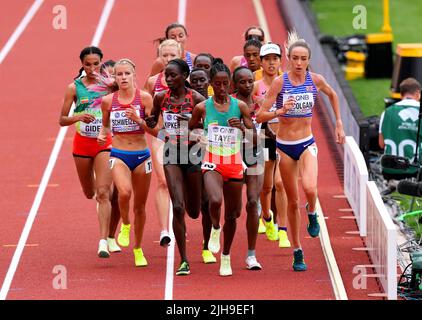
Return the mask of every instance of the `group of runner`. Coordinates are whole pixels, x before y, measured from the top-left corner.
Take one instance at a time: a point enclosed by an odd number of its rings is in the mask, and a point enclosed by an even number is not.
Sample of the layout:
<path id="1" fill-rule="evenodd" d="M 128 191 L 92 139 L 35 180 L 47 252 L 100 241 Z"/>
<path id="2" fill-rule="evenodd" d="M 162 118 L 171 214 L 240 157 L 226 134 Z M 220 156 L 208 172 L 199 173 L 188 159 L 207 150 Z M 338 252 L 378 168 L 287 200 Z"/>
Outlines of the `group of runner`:
<path id="1" fill-rule="evenodd" d="M 142 241 L 146 218 L 145 206 L 149 191 L 152 171 L 156 173 L 158 185 L 155 195 L 155 204 L 161 231 L 160 246 L 167 247 L 172 240 L 168 226 L 171 222 L 181 261 L 175 275 L 190 275 L 190 268 L 186 245 L 186 232 L 185 212 L 195 220 L 202 213 L 203 241 L 202 257 L 204 263 L 215 263 L 218 259 L 213 255 L 220 251 L 220 235 L 222 229 L 223 235 L 219 275 L 224 276 L 232 275 L 230 252 L 242 206 L 243 185 L 246 184 L 246 221 L 248 250 L 245 267 L 250 270 L 259 270 L 263 267 L 257 260 L 255 249 L 258 233 L 266 233 L 269 240 L 278 241 L 281 248 L 293 247 L 293 271 L 307 270 L 300 241 L 299 176 L 307 200 L 306 209 L 309 221 L 307 229 L 312 238 L 319 235 L 318 217 L 316 211 L 317 189 L 317 149 L 311 128 L 312 114 L 319 90 L 328 96 L 336 117 L 336 143 L 345 143 L 337 96 L 321 75 L 308 71 L 311 54 L 310 46 L 294 32 L 290 33 L 285 47 L 288 64 L 285 71 L 281 70 L 282 48 L 274 43 L 266 43 L 264 31 L 258 27 L 249 27 L 244 33 L 245 42 L 242 55 L 234 57 L 228 67 L 222 60 L 207 53 L 194 54 L 186 50 L 188 34 L 185 26 L 175 23 L 168 26 L 158 48 L 158 54 L 142 90 L 136 86 L 136 66 L 130 59 L 102 62 L 103 54 L 98 47 L 85 47 L 80 54 L 82 66 L 79 74 L 66 90 L 60 121 L 61 126 L 76 125 L 73 147 L 73 156 L 82 188 L 87 199 L 96 199 L 100 228 L 99 257 L 108 258 L 111 252 L 117 252 L 130 244 L 130 202 L 133 198 L 135 242 L 133 249 L 136 266 L 147 266 L 148 262 L 142 250 Z M 122 222 L 116 243 L 115 234 L 121 216 Z M 224 199 L 224 222 L 221 227 L 221 210 Z M 173 219 L 169 223 L 169 208 L 171 200 Z M 287 235 L 287 221 L 289 222 L 291 244 Z M 147 142 L 146 133 L 152 136 L 151 145 Z M 76 106 L 72 114 L 72 102 Z"/>

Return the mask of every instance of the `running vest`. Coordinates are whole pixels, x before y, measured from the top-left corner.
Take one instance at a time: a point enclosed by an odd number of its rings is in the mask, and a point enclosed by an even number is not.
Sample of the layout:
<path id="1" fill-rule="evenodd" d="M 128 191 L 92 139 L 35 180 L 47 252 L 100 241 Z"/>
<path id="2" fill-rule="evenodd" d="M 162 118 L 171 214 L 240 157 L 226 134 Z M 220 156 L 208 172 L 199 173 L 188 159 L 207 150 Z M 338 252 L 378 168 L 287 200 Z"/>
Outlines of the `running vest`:
<path id="1" fill-rule="evenodd" d="M 163 85 L 162 82 L 162 78 L 164 74 L 164 72 L 160 72 L 157 77 L 156 82 L 155 80 L 154 91 L 154 95 L 158 93 L 169 89 L 168 87 Z"/>
<path id="2" fill-rule="evenodd" d="M 249 105 L 248 107 L 250 112 L 251 119 L 257 132 L 258 134 L 261 128 L 262 124 L 263 123 L 258 123 L 256 120 L 256 115 L 260 108 L 259 104 L 252 98 L 253 102 L 253 104 L 252 109 Z M 232 97 L 236 99 L 237 99 L 237 94 L 235 93 L 236 94 L 232 94 Z"/>
<path id="3" fill-rule="evenodd" d="M 416 100 L 405 99 L 387 108 L 381 116 L 380 123 L 380 131 L 384 137 L 385 147 L 384 153 L 387 154 L 400 156 L 408 158 L 412 162 L 415 155 L 417 130 L 418 128 L 419 102 L 415 101 Z M 418 168 L 410 168 L 406 170 L 383 168 L 384 172 L 393 174 L 396 173 L 415 173 Z M 419 147 L 419 158 L 422 154 L 422 149 L 420 144 Z M 422 129 L 419 136 L 421 145 L 422 143 Z"/>
<path id="4" fill-rule="evenodd" d="M 176 138 L 179 142 L 181 137 L 188 139 L 188 129 L 186 121 L 180 123 L 177 118 L 177 114 L 185 114 L 191 117 L 194 106 L 194 102 L 193 97 L 192 90 L 188 89 L 187 90 L 184 101 L 180 103 L 176 104 L 172 103 L 170 98 L 171 94 L 171 90 L 167 90 L 162 102 L 161 107 L 161 111 L 163 119 L 164 128 L 169 135 Z M 179 123 L 183 125 L 183 127 L 179 127 Z"/>
<path id="5" fill-rule="evenodd" d="M 204 122 L 204 126 L 205 132 L 208 138 L 208 142 L 207 151 L 218 156 L 231 156 L 240 153 L 241 133 L 239 129 L 228 126 L 228 119 L 235 117 L 241 119 L 241 112 L 238 105 L 238 100 L 230 96 L 230 101 L 229 110 L 226 112 L 220 112 L 215 109 L 213 98 L 208 98 L 205 103 L 206 114 Z"/>
<path id="6" fill-rule="evenodd" d="M 187 64 L 188 64 L 190 70 L 191 72 L 193 68 L 193 64 L 191 54 L 189 51 L 185 51 L 185 59 L 184 59 Z"/>
<path id="7" fill-rule="evenodd" d="M 144 129 L 135 122 L 128 118 L 126 116 L 125 110 L 132 106 L 136 109 L 139 116 L 143 119 L 145 119 L 145 109 L 141 102 L 140 91 L 136 90 L 135 96 L 133 100 L 130 104 L 121 104 L 118 100 L 118 91 L 113 94 L 111 107 L 110 110 L 110 121 L 111 129 L 113 134 L 143 134 L 145 133 Z"/>
<path id="8" fill-rule="evenodd" d="M 283 104 L 286 102 L 291 95 L 295 98 L 295 102 L 294 107 L 280 117 L 293 118 L 312 117 L 313 111 L 317 97 L 318 91 L 312 79 L 309 71 L 307 70 L 304 83 L 298 86 L 293 86 L 289 80 L 287 72 L 283 74 L 283 86 L 277 97 L 276 101 L 276 105 L 277 109 L 282 108 Z"/>
<path id="9" fill-rule="evenodd" d="M 266 86 L 263 80 L 263 79 L 259 80 L 258 81 L 258 92 L 257 96 L 263 98 L 265 98 L 265 96 L 269 88 Z M 276 117 L 268 121 L 268 123 L 278 123 L 279 121 L 278 117 Z M 273 112 L 277 109 L 276 105 L 276 101 L 269 110 L 269 112 Z"/>
<path id="10" fill-rule="evenodd" d="M 98 92 L 89 91 L 83 83 L 81 78 L 74 80 L 74 82 L 76 89 L 76 106 L 74 111 L 74 115 L 80 115 L 78 114 L 88 113 L 94 116 L 95 120 L 90 123 L 86 123 L 79 121 L 75 124 L 77 133 L 83 136 L 91 138 L 97 138 L 102 125 L 102 119 L 101 104 L 94 108 L 91 106 L 95 100 L 101 96 L 102 94 Z"/>

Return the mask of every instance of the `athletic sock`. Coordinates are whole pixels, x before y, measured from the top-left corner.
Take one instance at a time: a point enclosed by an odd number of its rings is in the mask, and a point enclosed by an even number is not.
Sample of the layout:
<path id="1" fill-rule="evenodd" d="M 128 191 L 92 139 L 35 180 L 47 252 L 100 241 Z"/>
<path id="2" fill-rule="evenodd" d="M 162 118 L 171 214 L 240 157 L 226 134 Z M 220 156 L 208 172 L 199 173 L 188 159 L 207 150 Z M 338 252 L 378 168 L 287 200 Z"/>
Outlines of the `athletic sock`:
<path id="1" fill-rule="evenodd" d="M 256 255 L 256 251 L 254 250 L 248 250 L 248 255 L 247 253 L 248 258 L 250 256 L 255 256 Z"/>
<path id="2" fill-rule="evenodd" d="M 278 231 L 281 231 L 282 230 L 287 232 L 287 227 L 278 227 Z"/>
<path id="3" fill-rule="evenodd" d="M 271 222 L 272 218 L 271 216 L 268 218 L 263 217 L 263 219 L 267 222 Z"/>

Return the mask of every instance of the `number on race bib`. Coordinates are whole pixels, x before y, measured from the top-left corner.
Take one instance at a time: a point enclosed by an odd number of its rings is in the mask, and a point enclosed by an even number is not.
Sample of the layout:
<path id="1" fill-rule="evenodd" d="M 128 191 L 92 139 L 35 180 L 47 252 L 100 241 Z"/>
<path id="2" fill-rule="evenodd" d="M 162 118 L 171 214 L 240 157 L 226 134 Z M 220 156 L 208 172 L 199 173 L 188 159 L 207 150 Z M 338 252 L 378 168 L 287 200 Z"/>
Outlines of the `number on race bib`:
<path id="1" fill-rule="evenodd" d="M 152 163 L 151 159 L 150 159 L 146 161 L 145 166 L 145 172 L 148 174 L 152 172 Z"/>
<path id="2" fill-rule="evenodd" d="M 215 170 L 217 166 L 215 166 L 217 165 L 212 163 L 206 162 L 204 162 L 201 167 L 201 169 L 206 170 L 211 170 L 209 171 Z"/>
<path id="3" fill-rule="evenodd" d="M 115 159 L 113 158 L 111 159 L 109 159 L 110 170 L 111 169 L 113 169 L 115 161 Z"/>

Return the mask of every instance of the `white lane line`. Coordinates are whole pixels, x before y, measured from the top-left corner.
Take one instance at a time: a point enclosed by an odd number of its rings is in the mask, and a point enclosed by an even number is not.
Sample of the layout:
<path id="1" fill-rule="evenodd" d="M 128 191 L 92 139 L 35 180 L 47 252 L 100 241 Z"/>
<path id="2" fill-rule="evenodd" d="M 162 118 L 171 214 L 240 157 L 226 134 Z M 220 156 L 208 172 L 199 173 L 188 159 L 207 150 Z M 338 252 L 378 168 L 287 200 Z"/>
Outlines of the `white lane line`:
<path id="1" fill-rule="evenodd" d="M 322 248 L 329 272 L 334 293 L 337 300 L 346 300 L 348 299 L 342 279 L 331 245 L 329 236 L 328 231 L 323 213 L 319 200 L 317 198 L 316 209 L 319 215 L 320 232 L 320 236 L 319 236 Z M 261 27 L 264 31 L 266 35 L 267 41 L 271 41 L 271 39 L 266 17 L 260 0 L 252 0 L 258 19 L 259 23 Z"/>
<path id="2" fill-rule="evenodd" d="M 69 127 L 61 127 L 57 137 L 46 168 L 43 174 L 40 185 L 38 189 L 19 241 L 3 283 L 0 293 L 0 300 L 5 300 L 9 291 L 27 240 L 39 208 L 49 180 L 53 170 L 67 131 Z M 96 32 L 92 41 L 92 46 L 98 46 L 109 17 L 112 8 L 114 4 L 115 0 L 107 0 L 102 13 Z M 70 115 L 73 111 L 73 107 L 70 113 Z"/>
<path id="3" fill-rule="evenodd" d="M 331 246 L 330 239 L 324 216 L 319 200 L 317 200 L 316 207 L 316 211 L 318 212 L 319 218 L 318 220 L 320 225 L 320 234 L 319 236 L 322 248 L 329 272 L 334 293 L 337 300 L 348 300 L 347 294 L 345 289 L 339 269 Z"/>
<path id="4" fill-rule="evenodd" d="M 178 7 L 178 23 L 185 25 L 186 23 L 186 16 L 187 0 L 179 0 Z"/>
<path id="5" fill-rule="evenodd" d="M 170 246 L 167 249 L 167 255 L 166 272 L 165 291 L 165 295 L 164 300 L 173 300 L 173 292 L 174 270 L 174 262 L 175 242 L 175 238 L 173 232 L 172 224 L 173 218 L 173 209 L 171 199 L 169 202 L 169 222 L 168 220 L 169 231 L 171 238 Z"/>
<path id="6" fill-rule="evenodd" d="M 36 0 L 32 5 L 22 20 L 9 39 L 5 45 L 0 52 L 0 64 L 3 64 L 2 63 L 19 38 L 22 33 L 23 33 L 27 26 L 31 21 L 34 16 L 43 3 L 44 0 Z"/>
<path id="7" fill-rule="evenodd" d="M 253 4 L 255 8 L 256 13 L 260 27 L 262 28 L 265 34 L 265 37 L 267 42 L 271 42 L 271 38 L 270 33 L 268 26 L 267 21 L 264 10 L 263 9 L 262 4 L 260 0 L 252 0 Z"/>
<path id="8" fill-rule="evenodd" d="M 165 289 L 164 300 L 173 300 L 174 264 L 175 240 L 173 232 L 172 224 L 173 220 L 173 212 L 171 200 L 169 202 L 169 219 L 168 223 L 170 236 L 173 238 L 167 250 L 166 276 L 165 285 Z M 178 5 L 178 17 L 177 22 L 185 26 L 186 20 L 187 0 L 179 0 Z"/>

